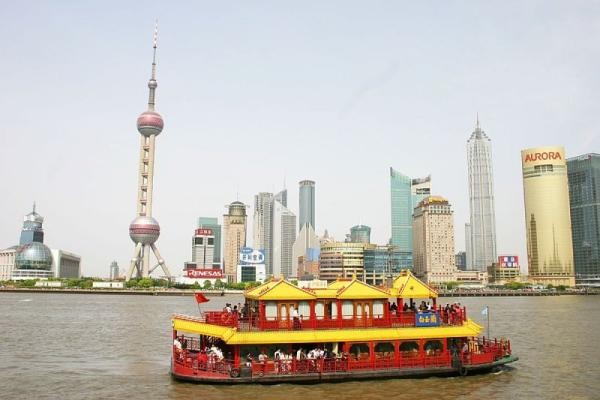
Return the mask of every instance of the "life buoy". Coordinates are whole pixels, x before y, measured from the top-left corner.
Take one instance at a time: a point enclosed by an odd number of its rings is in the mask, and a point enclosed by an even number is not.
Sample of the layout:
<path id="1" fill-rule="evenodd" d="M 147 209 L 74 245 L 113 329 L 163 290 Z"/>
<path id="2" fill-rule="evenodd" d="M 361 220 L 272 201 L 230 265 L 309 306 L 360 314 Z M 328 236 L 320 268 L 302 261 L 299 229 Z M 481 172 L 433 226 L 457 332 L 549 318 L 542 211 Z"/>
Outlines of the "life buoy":
<path id="1" fill-rule="evenodd" d="M 238 368 L 232 368 L 230 372 L 230 376 L 233 378 L 236 378 L 240 376 L 240 369 Z"/>
<path id="2" fill-rule="evenodd" d="M 460 365 L 458 369 L 458 371 L 459 375 L 463 377 L 468 375 L 468 370 L 464 365 Z"/>

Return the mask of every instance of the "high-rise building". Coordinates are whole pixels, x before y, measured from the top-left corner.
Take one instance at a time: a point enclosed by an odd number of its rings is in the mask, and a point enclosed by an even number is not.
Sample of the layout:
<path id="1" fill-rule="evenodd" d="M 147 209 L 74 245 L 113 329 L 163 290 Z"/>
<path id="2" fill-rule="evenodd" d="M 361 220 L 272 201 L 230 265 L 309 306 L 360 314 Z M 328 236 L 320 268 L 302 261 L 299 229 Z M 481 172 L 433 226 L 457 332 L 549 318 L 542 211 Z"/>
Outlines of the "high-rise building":
<path id="1" fill-rule="evenodd" d="M 370 239 L 371 227 L 364 225 L 355 225 L 350 230 L 350 242 L 355 243 L 370 243 Z"/>
<path id="2" fill-rule="evenodd" d="M 412 256 L 413 252 L 413 238 L 412 218 L 415 208 L 421 200 L 430 195 L 431 187 L 431 177 L 412 179 L 390 167 L 391 209 L 391 230 L 392 232 L 391 243 L 399 254 L 402 268 L 412 268 L 413 264 Z"/>
<path id="3" fill-rule="evenodd" d="M 318 264 L 320 249 L 320 241 L 311 224 L 304 224 L 300 229 L 300 230 L 293 245 L 292 256 L 292 276 L 296 277 L 300 277 L 308 274 L 318 276 Z"/>
<path id="4" fill-rule="evenodd" d="M 523 177 L 529 275 L 530 280 L 539 284 L 547 284 L 573 286 L 575 282 L 574 277 L 573 254 L 567 170 L 563 146 L 541 147 L 528 149 L 521 151 Z"/>
<path id="5" fill-rule="evenodd" d="M 285 190 L 274 196 L 272 208 L 272 233 L 271 237 L 272 241 L 271 248 L 272 276 L 279 277 L 289 278 L 294 276 L 293 259 L 293 245 L 296 239 L 296 215 L 286 207 L 287 192 Z"/>
<path id="6" fill-rule="evenodd" d="M 265 259 L 266 272 L 268 276 L 273 274 L 271 259 L 271 245 L 273 193 L 262 192 L 255 195 L 254 202 L 253 238 L 253 245 L 254 249 L 263 251 Z"/>
<path id="7" fill-rule="evenodd" d="M 137 210 L 137 216 L 131 223 L 129 227 L 129 233 L 131 240 L 136 244 L 131 262 L 125 280 L 130 281 L 135 271 L 137 277 L 149 277 L 153 270 L 160 265 L 166 277 L 170 278 L 171 274 L 155 243 L 160 235 L 160 227 L 157 221 L 152 216 L 153 183 L 155 156 L 155 139 L 162 132 L 164 125 L 163 117 L 155 111 L 155 97 L 157 85 L 156 74 L 157 31 L 155 28 L 154 37 L 152 70 L 151 77 L 148 83 L 149 91 L 148 108 L 137 118 L 137 128 L 141 136 L 138 181 Z M 157 260 L 157 266 L 150 269 L 150 252 L 153 252 Z"/>
<path id="8" fill-rule="evenodd" d="M 218 219 L 213 217 L 199 217 L 197 223 L 197 229 L 208 229 L 212 230 L 214 237 L 214 245 L 213 258 L 212 269 L 221 268 L 221 255 L 222 233 L 222 226 L 218 223 Z"/>
<path id="9" fill-rule="evenodd" d="M 393 250 L 393 246 L 377 246 L 373 248 L 364 248 L 364 281 L 369 284 L 377 286 L 381 286 L 385 284 L 388 277 L 396 277 L 400 272 L 400 259 L 397 252 Z"/>
<path id="10" fill-rule="evenodd" d="M 119 278 L 120 276 L 119 270 L 119 266 L 117 262 L 116 261 L 112 261 L 110 265 L 110 270 L 109 279 L 111 280 L 115 280 Z"/>
<path id="11" fill-rule="evenodd" d="M 313 230 L 316 229 L 315 224 L 315 182 L 311 180 L 303 180 L 299 182 L 299 231 L 304 225 L 309 224 L 312 226 Z"/>
<path id="12" fill-rule="evenodd" d="M 36 213 L 36 205 L 34 201 L 33 207 L 33 211 L 25 217 L 19 243 L 21 245 L 23 245 L 34 242 L 44 243 L 44 232 L 42 226 L 44 220 L 43 217 Z"/>
<path id="13" fill-rule="evenodd" d="M 422 278 L 428 283 L 442 283 L 456 281 L 457 271 L 455 264 L 454 230 L 453 213 L 450 203 L 444 198 L 439 196 L 430 196 L 420 202 L 413 217 L 414 263 L 414 271 L 416 275 Z"/>
<path id="14" fill-rule="evenodd" d="M 457 269 L 460 270 L 464 271 L 466 270 L 467 260 L 466 252 L 465 251 L 461 251 L 455 254 L 455 264 Z"/>
<path id="15" fill-rule="evenodd" d="M 590 153 L 567 159 L 567 165 L 572 233 L 574 264 L 576 283 L 583 286 L 596 285 L 600 284 L 600 154 Z"/>
<path id="16" fill-rule="evenodd" d="M 467 251 L 469 252 L 467 270 L 487 271 L 488 266 L 496 262 L 496 238 L 493 175 L 491 151 L 491 140 L 481 128 L 477 117 L 476 128 L 467 142 L 468 177 L 470 218 L 470 241 Z"/>
<path id="17" fill-rule="evenodd" d="M 192 261 L 196 266 L 197 269 L 214 269 L 215 234 L 211 228 L 197 228 L 192 238 Z"/>
<path id="18" fill-rule="evenodd" d="M 239 257 L 241 249 L 246 246 L 246 230 L 247 222 L 246 205 L 239 201 L 235 201 L 227 206 L 228 214 L 223 215 L 224 241 L 224 273 L 228 282 L 236 282 L 237 276 L 237 267 L 239 263 Z"/>
<path id="19" fill-rule="evenodd" d="M 36 208 L 34 203 L 32 212 L 26 215 L 23 220 L 23 226 L 20 237 L 20 244 L 16 250 L 14 261 L 14 268 L 11 275 L 11 280 L 20 280 L 44 278 L 49 278 L 54 276 L 52 269 L 53 259 L 51 251 L 43 242 L 44 237 L 43 232 L 43 224 L 44 218 L 36 212 Z"/>

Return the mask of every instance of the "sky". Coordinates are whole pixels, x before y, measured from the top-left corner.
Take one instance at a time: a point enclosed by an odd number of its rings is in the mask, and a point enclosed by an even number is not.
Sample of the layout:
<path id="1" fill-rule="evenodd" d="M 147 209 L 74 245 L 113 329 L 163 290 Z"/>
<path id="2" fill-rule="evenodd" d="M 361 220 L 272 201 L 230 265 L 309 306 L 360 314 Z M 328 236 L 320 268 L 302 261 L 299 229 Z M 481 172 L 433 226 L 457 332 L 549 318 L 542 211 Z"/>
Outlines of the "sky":
<path id="1" fill-rule="evenodd" d="M 326 229 L 341 241 L 351 226 L 361 223 L 372 227 L 372 241 L 384 245 L 390 236 L 389 166 L 413 177 L 432 176 L 432 193 L 448 198 L 454 208 L 456 251 L 464 250 L 464 224 L 468 218 L 466 142 L 475 126 L 476 113 L 492 142 L 497 224 L 497 246 L 499 254 L 517 254 L 526 266 L 526 248 L 520 150 L 531 147 L 563 144 L 569 157 L 599 150 L 600 101 L 600 2 L 588 1 L 448 1 L 444 2 L 354 1 L 121 2 L 109 1 L 8 2 L 2 6 L 0 81 L 0 183 L 0 249 L 17 244 L 24 215 L 28 213 L 34 200 L 45 221 L 46 244 L 82 255 L 82 273 L 87 276 L 108 276 L 111 260 L 126 269 L 134 249 L 127 230 L 136 213 L 139 136 L 135 124 L 138 115 L 146 109 L 155 18 L 159 25 L 157 110 L 164 116 L 165 129 L 157 139 L 153 214 L 162 227 L 158 247 L 173 273 L 180 274 L 185 261 L 191 260 L 191 238 L 198 216 L 218 216 L 221 221 L 227 204 L 238 199 L 252 206 L 254 195 L 262 191 L 277 192 L 287 186 L 289 208 L 298 213 L 298 181 L 308 179 L 316 180 L 316 228 L 319 235 Z M 252 229 L 248 230 L 248 245 L 252 244 Z"/>

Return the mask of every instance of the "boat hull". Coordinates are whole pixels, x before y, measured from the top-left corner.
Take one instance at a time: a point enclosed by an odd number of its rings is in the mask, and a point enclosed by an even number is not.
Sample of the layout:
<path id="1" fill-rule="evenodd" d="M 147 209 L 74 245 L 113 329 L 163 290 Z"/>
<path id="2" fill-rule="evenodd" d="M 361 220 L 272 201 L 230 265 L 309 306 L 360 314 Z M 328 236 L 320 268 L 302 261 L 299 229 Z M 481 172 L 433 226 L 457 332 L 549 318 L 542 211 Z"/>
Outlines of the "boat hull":
<path id="1" fill-rule="evenodd" d="M 502 358 L 491 363 L 471 365 L 466 365 L 456 368 L 448 366 L 440 367 L 418 368 L 376 369 L 338 372 L 289 374 L 274 374 L 231 377 L 224 374 L 204 374 L 200 373 L 192 375 L 177 373 L 176 368 L 171 367 L 171 375 L 176 380 L 196 383 L 211 384 L 247 384 L 256 383 L 260 384 L 301 383 L 336 382 L 362 380 L 405 378 L 421 378 L 433 376 L 451 376 L 477 374 L 491 372 L 508 364 L 517 361 L 518 357 L 511 355 Z"/>

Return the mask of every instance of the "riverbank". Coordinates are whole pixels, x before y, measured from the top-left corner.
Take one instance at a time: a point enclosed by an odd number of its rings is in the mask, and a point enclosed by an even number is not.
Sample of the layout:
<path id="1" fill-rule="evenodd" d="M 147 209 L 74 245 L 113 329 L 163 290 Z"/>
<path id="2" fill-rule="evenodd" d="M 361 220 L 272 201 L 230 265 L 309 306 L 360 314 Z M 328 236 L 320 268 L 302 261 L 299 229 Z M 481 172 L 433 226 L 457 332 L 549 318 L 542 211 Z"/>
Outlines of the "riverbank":
<path id="1" fill-rule="evenodd" d="M 224 290 L 202 290 L 180 289 L 100 289 L 101 288 L 89 289 L 53 288 L 13 288 L 5 287 L 0 289 L 0 293 L 8 293 L 12 292 L 23 293 L 49 293 L 72 294 L 92 294 L 115 295 L 167 296 L 193 296 L 195 292 L 201 292 L 208 296 L 214 296 L 235 295 L 244 294 L 243 290 L 226 289 Z M 503 291 L 492 290 L 488 291 L 467 291 L 439 292 L 439 297 L 504 297 L 545 296 L 582 295 L 600 295 L 599 291 L 580 292 L 538 291 Z"/>
<path id="2" fill-rule="evenodd" d="M 243 294 L 244 290 L 235 290 L 231 289 L 219 290 L 201 290 L 179 289 L 98 289 L 82 289 L 60 288 L 9 288 L 5 287 L 0 289 L 0 293 L 30 293 L 34 294 L 41 293 L 72 294 L 91 294 L 114 295 L 131 295 L 154 296 L 193 296 L 195 292 L 199 291 L 208 296 L 222 296 L 230 294 Z"/>

